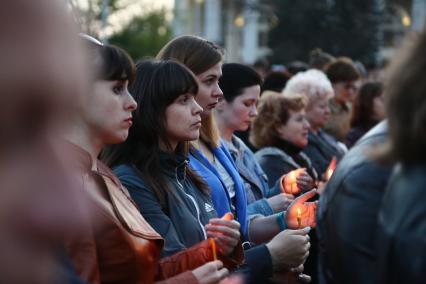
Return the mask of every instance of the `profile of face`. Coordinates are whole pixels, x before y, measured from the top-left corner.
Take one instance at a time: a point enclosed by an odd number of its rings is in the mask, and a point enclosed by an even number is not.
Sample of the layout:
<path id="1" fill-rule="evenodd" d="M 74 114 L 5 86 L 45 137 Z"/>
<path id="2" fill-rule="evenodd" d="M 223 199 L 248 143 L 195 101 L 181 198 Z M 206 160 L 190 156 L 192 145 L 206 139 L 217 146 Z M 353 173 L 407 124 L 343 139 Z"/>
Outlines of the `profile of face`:
<path id="1" fill-rule="evenodd" d="M 128 131 L 132 124 L 132 112 L 137 108 L 137 104 L 128 91 L 128 80 L 120 80 L 112 81 L 98 80 L 93 85 L 92 92 L 87 97 L 83 116 L 86 123 L 95 134 L 96 132 L 96 137 L 100 139 L 100 143 L 107 144 L 114 144 L 124 142 L 128 135 Z"/>
<path id="2" fill-rule="evenodd" d="M 383 98 L 383 96 L 376 96 L 373 101 L 373 105 L 374 119 L 377 119 L 375 120 L 380 121 L 384 119 L 385 117 L 385 106 Z"/>
<path id="3" fill-rule="evenodd" d="M 209 116 L 212 111 L 223 97 L 223 93 L 218 84 L 219 79 L 222 75 L 222 63 L 221 61 L 204 72 L 197 75 L 196 76 L 199 86 L 199 90 L 196 99 L 197 103 L 202 107 L 203 111 L 201 115 L 205 117 Z"/>
<path id="4" fill-rule="evenodd" d="M 180 142 L 191 141 L 198 139 L 201 126 L 201 114 L 203 110 L 197 102 L 193 94 L 187 93 L 181 95 L 174 100 L 174 102 L 167 106 L 165 113 L 165 131 L 170 144 L 174 147 Z"/>
<path id="5" fill-rule="evenodd" d="M 287 141 L 300 148 L 305 147 L 308 143 L 308 132 L 310 125 L 306 117 L 305 110 L 303 109 L 299 111 L 294 111 L 290 110 L 289 112 L 290 116 L 286 124 L 278 126 L 276 129 L 280 139 Z"/>
<path id="6" fill-rule="evenodd" d="M 328 120 L 330 113 L 329 103 L 328 100 L 327 96 L 321 96 L 311 100 L 306 110 L 306 117 L 309 122 L 311 127 L 313 130 L 317 130 L 323 127 L 324 127 Z"/>
<path id="7" fill-rule="evenodd" d="M 360 80 L 356 80 L 352 81 L 346 81 L 338 82 L 333 84 L 333 88 L 335 92 L 335 100 L 340 103 L 342 104 L 349 103 L 353 102 L 358 92 L 361 82 Z"/>
<path id="8" fill-rule="evenodd" d="M 218 114 L 222 119 L 226 126 L 234 131 L 243 131 L 247 130 L 251 123 L 256 117 L 258 113 L 257 110 L 257 105 L 260 95 L 260 85 L 254 85 L 243 89 L 240 95 L 236 96 L 232 102 L 228 102 L 225 100 L 221 101 L 218 106 Z"/>

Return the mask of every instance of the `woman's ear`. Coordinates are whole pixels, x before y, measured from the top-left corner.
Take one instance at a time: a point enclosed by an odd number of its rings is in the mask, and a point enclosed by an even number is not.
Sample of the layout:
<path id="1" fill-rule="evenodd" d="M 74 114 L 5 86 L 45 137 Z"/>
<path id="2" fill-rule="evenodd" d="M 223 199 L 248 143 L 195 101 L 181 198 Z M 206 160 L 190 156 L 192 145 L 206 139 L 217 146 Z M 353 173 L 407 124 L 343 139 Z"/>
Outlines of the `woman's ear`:
<path id="1" fill-rule="evenodd" d="M 284 129 L 285 125 L 283 124 L 278 124 L 274 126 L 274 129 L 275 131 L 280 137 L 283 136 L 283 135 L 285 131 Z"/>

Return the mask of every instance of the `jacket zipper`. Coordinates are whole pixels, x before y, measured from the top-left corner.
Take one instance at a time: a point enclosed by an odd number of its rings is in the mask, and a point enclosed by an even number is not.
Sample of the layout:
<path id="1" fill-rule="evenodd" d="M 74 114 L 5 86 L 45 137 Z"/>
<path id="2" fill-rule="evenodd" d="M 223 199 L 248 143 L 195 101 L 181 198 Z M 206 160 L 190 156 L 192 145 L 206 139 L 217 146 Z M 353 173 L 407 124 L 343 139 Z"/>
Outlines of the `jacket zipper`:
<path id="1" fill-rule="evenodd" d="M 197 213 L 197 220 L 200 227 L 203 233 L 204 239 L 207 239 L 207 234 L 201 222 L 200 217 L 200 210 L 194 198 L 189 194 L 187 194 L 183 188 L 183 186 L 179 180 L 178 178 L 177 169 L 183 165 L 185 167 L 184 170 L 184 180 L 186 177 L 186 166 L 188 165 L 188 161 L 186 159 L 182 164 L 175 168 L 175 177 L 178 184 L 180 188 L 186 196 L 188 196 L 194 205 Z"/>

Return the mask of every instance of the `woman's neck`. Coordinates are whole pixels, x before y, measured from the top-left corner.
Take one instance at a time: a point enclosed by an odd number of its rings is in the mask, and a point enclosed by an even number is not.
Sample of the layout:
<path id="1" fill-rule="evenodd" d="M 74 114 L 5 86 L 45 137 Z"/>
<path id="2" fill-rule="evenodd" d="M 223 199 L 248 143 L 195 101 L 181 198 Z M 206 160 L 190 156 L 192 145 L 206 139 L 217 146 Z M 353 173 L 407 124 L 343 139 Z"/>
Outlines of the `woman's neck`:
<path id="1" fill-rule="evenodd" d="M 317 135 L 318 133 L 319 127 L 312 127 L 312 124 L 310 130 L 313 134 Z"/>
<path id="2" fill-rule="evenodd" d="M 217 125 L 219 129 L 220 133 L 222 139 L 227 140 L 225 141 L 230 142 L 232 141 L 232 137 L 234 133 L 235 130 L 228 127 L 226 123 L 222 118 L 220 115 L 216 114 L 215 116 Z"/>
<path id="3" fill-rule="evenodd" d="M 160 141 L 159 144 L 159 149 L 164 152 L 169 153 L 175 153 L 178 143 L 176 142 L 170 142 L 172 141 L 167 142 L 170 144 L 167 144 L 162 141 Z"/>
<path id="4" fill-rule="evenodd" d="M 213 152 L 211 150 L 208 145 L 199 138 L 199 139 L 196 140 L 192 142 L 192 145 L 197 149 L 212 163 L 214 163 L 215 159 Z"/>
<path id="5" fill-rule="evenodd" d="M 105 145 L 100 138 L 93 135 L 87 127 L 88 126 L 75 124 L 74 126 L 68 127 L 64 134 L 63 133 L 63 138 L 72 143 L 80 147 L 89 153 L 93 161 L 93 165 L 96 169 L 96 164 L 97 158 L 102 149 Z"/>
<path id="6" fill-rule="evenodd" d="M 275 146 L 281 149 L 285 152 L 291 156 L 293 156 L 297 155 L 301 152 L 303 148 L 301 148 L 286 140 L 280 140 L 275 143 Z"/>

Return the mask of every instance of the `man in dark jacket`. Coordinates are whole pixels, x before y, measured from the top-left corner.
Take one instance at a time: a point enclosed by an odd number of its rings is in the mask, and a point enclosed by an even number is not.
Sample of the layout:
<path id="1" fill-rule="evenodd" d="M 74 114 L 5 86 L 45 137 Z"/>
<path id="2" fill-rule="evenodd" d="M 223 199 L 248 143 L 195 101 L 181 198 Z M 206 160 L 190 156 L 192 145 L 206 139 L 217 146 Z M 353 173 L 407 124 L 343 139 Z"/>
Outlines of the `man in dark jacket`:
<path id="1" fill-rule="evenodd" d="M 319 239 L 320 275 L 321 283 L 375 283 L 376 275 L 375 263 L 377 254 L 375 244 L 378 211 L 391 171 L 391 166 L 383 166 L 371 160 L 369 153 L 373 148 L 385 142 L 387 138 L 387 124 L 383 121 L 362 138 L 346 155 L 339 164 L 320 199 L 317 214 L 317 230 Z"/>

